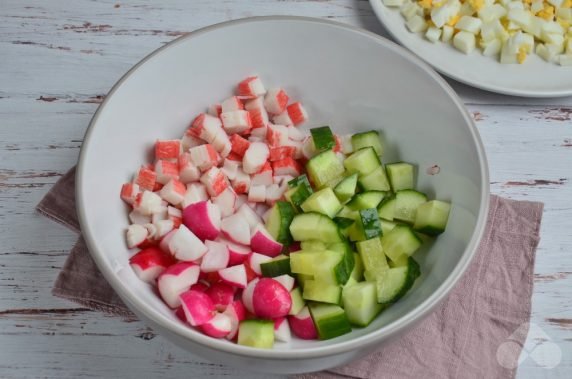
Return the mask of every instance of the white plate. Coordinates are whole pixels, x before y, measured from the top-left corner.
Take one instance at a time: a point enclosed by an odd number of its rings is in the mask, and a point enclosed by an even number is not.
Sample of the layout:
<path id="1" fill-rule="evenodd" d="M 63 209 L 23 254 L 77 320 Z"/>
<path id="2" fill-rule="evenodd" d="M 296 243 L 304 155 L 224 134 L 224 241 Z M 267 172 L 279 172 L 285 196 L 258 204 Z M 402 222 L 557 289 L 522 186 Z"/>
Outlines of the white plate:
<path id="1" fill-rule="evenodd" d="M 382 0 L 370 0 L 371 5 L 379 20 L 395 40 L 431 65 L 437 70 L 449 77 L 474 87 L 503 94 L 527 97 L 558 97 L 572 95 L 572 67 L 565 67 L 546 62 L 532 53 L 523 64 L 501 64 L 494 58 L 484 56 L 477 49 L 468 55 L 463 54 L 450 45 L 440 42 L 434 44 L 425 39 L 421 33 L 412 33 L 405 27 L 405 21 L 401 15 L 398 8 L 390 8 L 385 6 Z"/>

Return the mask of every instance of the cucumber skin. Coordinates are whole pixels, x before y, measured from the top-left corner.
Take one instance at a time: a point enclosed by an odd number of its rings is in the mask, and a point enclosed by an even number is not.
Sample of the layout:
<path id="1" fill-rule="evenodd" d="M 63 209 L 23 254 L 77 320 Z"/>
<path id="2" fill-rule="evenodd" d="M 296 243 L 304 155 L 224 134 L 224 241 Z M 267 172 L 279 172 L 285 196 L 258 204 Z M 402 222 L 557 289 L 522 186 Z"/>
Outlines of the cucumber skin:
<path id="1" fill-rule="evenodd" d="M 335 153 L 331 150 L 325 150 L 311 158 L 306 164 L 306 169 L 310 179 L 316 188 L 321 188 L 333 180 L 343 175 L 345 170 L 344 165 L 340 162 Z M 320 175 L 320 171 L 322 174 L 327 171 L 327 175 Z M 320 166 L 328 166 L 325 168 Z"/>
<path id="2" fill-rule="evenodd" d="M 377 211 L 374 207 L 369 209 L 361 210 L 359 212 L 365 238 L 368 239 L 374 238 L 382 235 L 381 227 Z"/>
<path id="3" fill-rule="evenodd" d="M 321 126 L 323 127 L 318 127 L 310 129 L 310 131 L 314 145 L 314 146 L 317 151 L 321 151 L 330 149 L 334 147 L 336 143 L 332 132 L 329 126 Z"/>
<path id="4" fill-rule="evenodd" d="M 412 288 L 414 284 L 416 279 L 421 275 L 420 266 L 412 257 L 408 257 L 408 265 L 407 274 L 404 285 L 401 288 L 395 295 L 393 298 L 386 302 L 380 304 L 393 304 L 401 298 Z"/>
<path id="5" fill-rule="evenodd" d="M 278 227 L 278 232 L 276 235 L 272 235 L 276 240 L 278 242 L 284 245 L 290 245 L 293 241 L 292 237 L 290 233 L 289 227 L 296 213 L 291 203 L 286 201 L 278 201 L 274 204 L 275 209 L 271 212 L 275 211 L 279 213 L 278 215 L 280 224 Z"/>
<path id="6" fill-rule="evenodd" d="M 321 304 L 311 303 L 309 306 L 310 313 L 314 322 L 320 340 L 325 340 L 337 337 L 352 332 L 351 326 L 342 308 L 338 306 L 327 304 Z M 328 329 L 328 325 L 321 320 L 316 320 L 317 316 L 316 314 L 321 307 L 330 307 L 332 308 L 337 307 L 341 311 L 336 313 L 334 320 L 338 322 L 336 323 L 339 329 Z"/>
<path id="7" fill-rule="evenodd" d="M 262 276 L 267 277 L 275 277 L 280 276 L 285 274 L 292 275 L 290 268 L 290 258 L 283 258 L 271 261 L 263 263 L 260 265 Z"/>

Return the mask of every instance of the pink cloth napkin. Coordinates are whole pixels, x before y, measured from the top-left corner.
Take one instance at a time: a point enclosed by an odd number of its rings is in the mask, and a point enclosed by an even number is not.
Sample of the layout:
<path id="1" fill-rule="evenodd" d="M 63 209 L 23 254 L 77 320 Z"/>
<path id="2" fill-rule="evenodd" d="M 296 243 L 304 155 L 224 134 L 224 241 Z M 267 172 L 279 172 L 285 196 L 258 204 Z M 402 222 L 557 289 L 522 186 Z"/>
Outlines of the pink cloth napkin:
<path id="1" fill-rule="evenodd" d="M 535 253 L 538 242 L 543 203 L 509 200 L 492 195 L 486 230 L 475 257 L 468 270 L 447 299 L 426 319 L 406 334 L 368 356 L 345 366 L 318 373 L 297 375 L 296 379 L 389 378 L 510 378 L 515 376 L 518 358 L 526 337 L 530 315 Z M 107 283 L 92 259 L 81 235 L 69 256 L 54 285 L 53 294 L 70 300 L 89 308 L 127 317 L 134 317 Z M 59 180 L 37 207 L 38 211 L 80 233 L 79 225 L 75 211 L 74 190 L 74 168 Z"/>

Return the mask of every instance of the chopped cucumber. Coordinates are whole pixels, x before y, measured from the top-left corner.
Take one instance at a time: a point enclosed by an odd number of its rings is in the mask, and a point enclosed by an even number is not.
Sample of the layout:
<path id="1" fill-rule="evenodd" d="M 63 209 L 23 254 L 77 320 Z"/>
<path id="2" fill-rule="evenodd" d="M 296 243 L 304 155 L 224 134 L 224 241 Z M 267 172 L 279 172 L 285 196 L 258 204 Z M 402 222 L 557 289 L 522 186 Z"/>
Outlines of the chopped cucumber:
<path id="1" fill-rule="evenodd" d="M 356 253 L 352 253 L 352 254 L 354 258 L 354 267 L 350 275 L 350 279 L 353 279 L 358 282 L 362 281 L 363 279 L 364 268 L 362 260 L 360 255 Z"/>
<path id="2" fill-rule="evenodd" d="M 290 232 L 295 241 L 303 241 L 316 239 L 326 243 L 342 241 L 342 237 L 335 222 L 323 214 L 314 212 L 310 212 L 296 215 L 290 225 Z"/>
<path id="3" fill-rule="evenodd" d="M 303 174 L 291 180 L 288 183 L 288 187 L 290 188 L 294 188 L 299 186 L 300 184 L 304 184 L 311 188 L 310 183 L 306 174 Z"/>
<path id="4" fill-rule="evenodd" d="M 409 256 L 405 255 L 401 255 L 396 261 L 389 260 L 389 264 L 390 268 L 400 267 L 405 266 L 408 264 Z"/>
<path id="5" fill-rule="evenodd" d="M 296 280 L 299 286 L 303 289 L 306 282 L 306 281 L 315 279 L 314 278 L 313 275 L 301 274 L 296 274 Z"/>
<path id="6" fill-rule="evenodd" d="M 317 240 L 308 240 L 306 241 L 302 241 L 300 244 L 301 250 L 318 251 L 323 251 L 327 249 L 326 245 L 324 242 Z"/>
<path id="7" fill-rule="evenodd" d="M 367 147 L 356 151 L 345 159 L 343 164 L 347 171 L 351 174 L 357 173 L 361 176 L 366 175 L 375 170 L 376 168 L 381 166 L 381 163 L 375 151 L 372 147 Z"/>
<path id="8" fill-rule="evenodd" d="M 413 258 L 409 257 L 406 266 L 391 268 L 379 277 L 376 282 L 378 302 L 382 304 L 388 304 L 393 303 L 405 295 L 408 290 L 412 287 L 415 281 L 420 275 L 420 268 L 417 262 Z"/>
<path id="9" fill-rule="evenodd" d="M 238 344 L 240 345 L 258 348 L 272 348 L 274 343 L 274 322 L 270 320 L 249 319 L 249 320 L 240 321 L 238 335 Z"/>
<path id="10" fill-rule="evenodd" d="M 341 210 L 340 210 L 336 216 L 337 217 L 349 218 L 350 219 L 355 220 L 359 218 L 359 213 L 355 210 L 350 209 L 347 205 L 341 208 Z"/>
<path id="11" fill-rule="evenodd" d="M 284 195 L 286 199 L 293 205 L 298 208 L 313 192 L 309 184 L 307 185 L 303 183 L 294 188 L 290 188 Z"/>
<path id="12" fill-rule="evenodd" d="M 381 202 L 377 208 L 379 217 L 386 220 L 391 221 L 393 221 L 395 212 L 395 205 L 396 203 L 395 196 L 391 196 L 391 197 L 386 198 Z"/>
<path id="13" fill-rule="evenodd" d="M 317 212 L 325 215 L 332 218 L 339 212 L 342 206 L 335 194 L 333 190 L 329 187 L 325 187 L 309 196 L 301 205 L 302 210 L 305 212 Z"/>
<path id="14" fill-rule="evenodd" d="M 314 279 L 327 283 L 336 284 L 343 284 L 347 280 L 346 269 L 344 259 L 344 254 L 336 251 L 307 251 L 304 250 L 290 254 L 290 260 L 291 272 L 298 274 L 312 275 Z"/>
<path id="15" fill-rule="evenodd" d="M 422 233 L 433 235 L 437 235 L 443 233 L 446 227 L 451 207 L 450 203 L 437 200 L 432 200 L 418 206 L 414 225 L 414 229 Z"/>
<path id="16" fill-rule="evenodd" d="M 394 218 L 398 220 L 412 224 L 415 222 L 417 207 L 426 202 L 427 202 L 427 196 L 420 192 L 413 190 L 401 190 L 396 193 L 396 200 Z"/>
<path id="17" fill-rule="evenodd" d="M 307 162 L 306 167 L 310 180 L 312 181 L 316 188 L 320 188 L 332 181 L 342 176 L 344 172 L 344 166 L 332 150 L 326 150 L 313 157 Z"/>
<path id="18" fill-rule="evenodd" d="M 266 227 L 271 236 L 277 241 L 285 245 L 289 245 L 292 241 L 289 229 L 290 223 L 291 223 L 295 213 L 291 203 L 284 201 L 277 201 L 272 208 L 267 222 Z"/>
<path id="19" fill-rule="evenodd" d="M 319 280 L 307 280 L 304 285 L 303 296 L 302 294 L 304 300 L 315 301 L 332 304 L 339 304 L 342 290 L 340 286 L 335 284 L 325 283 Z"/>
<path id="20" fill-rule="evenodd" d="M 357 249 L 362 261 L 364 269 L 368 272 L 375 274 L 381 274 L 389 268 L 382 244 L 379 238 L 373 238 L 368 240 L 357 242 L 356 245 Z"/>
<path id="21" fill-rule="evenodd" d="M 347 207 L 353 210 L 359 210 L 371 208 L 376 208 L 384 198 L 386 196 L 386 192 L 380 191 L 368 191 L 356 194 L 347 205 Z"/>
<path id="22" fill-rule="evenodd" d="M 359 326 L 364 327 L 370 324 L 373 319 L 383 310 L 383 305 L 379 304 L 376 291 L 376 283 L 368 282 L 361 282 L 344 288 L 342 292 L 342 297 L 343 305 L 348 321 L 353 324 Z"/>
<path id="23" fill-rule="evenodd" d="M 321 151 L 330 149 L 334 147 L 336 143 L 334 136 L 329 126 L 320 127 L 309 129 L 313 140 L 314 146 L 317 151 Z"/>
<path id="24" fill-rule="evenodd" d="M 400 162 L 399 163 L 387 164 L 386 167 L 387 175 L 390 181 L 391 187 L 394 192 L 401 190 L 410 189 L 414 189 L 414 174 L 415 170 L 413 165 L 408 163 Z"/>
<path id="25" fill-rule="evenodd" d="M 371 131 L 354 134 L 351 139 L 353 150 L 356 151 L 365 147 L 372 147 L 375 151 L 377 155 L 381 156 L 383 153 L 383 146 L 378 132 L 374 130 Z"/>
<path id="26" fill-rule="evenodd" d="M 359 211 L 360 217 L 360 221 L 362 225 L 365 239 L 369 239 L 378 237 L 381 233 L 381 228 L 379 219 L 377 211 L 374 207 L 369 209 L 364 209 Z"/>
<path id="27" fill-rule="evenodd" d="M 350 218 L 342 217 L 335 217 L 333 220 L 338 226 L 340 230 L 341 230 L 345 229 L 349 227 L 354 223 L 354 219 Z"/>
<path id="28" fill-rule="evenodd" d="M 382 233 L 383 234 L 389 233 L 397 224 L 397 223 L 380 218 L 380 222 Z"/>
<path id="29" fill-rule="evenodd" d="M 335 186 L 334 191 L 335 194 L 338 198 L 341 203 L 345 203 L 346 202 L 353 197 L 356 191 L 358 177 L 357 172 L 344 178 Z"/>
<path id="30" fill-rule="evenodd" d="M 289 315 L 295 315 L 299 313 L 305 305 L 305 302 L 302 296 L 302 291 L 301 293 L 300 287 L 296 287 L 291 291 L 290 292 L 292 303 L 291 310 L 290 308 Z"/>
<path id="31" fill-rule="evenodd" d="M 342 285 L 346 284 L 350 277 L 355 265 L 355 258 L 348 241 L 333 243 L 328 245 L 328 250 L 341 253 L 343 256 L 342 265 L 337 266 L 336 272 L 338 283 Z"/>
<path id="32" fill-rule="evenodd" d="M 364 191 L 389 191 L 390 189 L 389 181 L 388 181 L 384 167 L 380 165 L 370 173 L 360 176 L 358 182 Z"/>
<path id="33" fill-rule="evenodd" d="M 365 240 L 366 239 L 363 225 L 358 212 L 358 217 L 353 224 L 348 227 L 347 230 L 347 236 L 349 240 L 353 242 Z"/>
<path id="34" fill-rule="evenodd" d="M 384 254 L 394 262 L 398 261 L 402 255 L 410 256 L 420 247 L 422 243 L 421 239 L 417 236 L 409 226 L 405 225 L 396 225 L 390 232 L 382 237 L 381 242 Z"/>
<path id="35" fill-rule="evenodd" d="M 287 274 L 287 275 L 291 275 L 290 264 L 290 257 L 283 255 L 279 255 L 270 261 L 260 264 L 261 272 L 264 277 L 275 277 Z"/>
<path id="36" fill-rule="evenodd" d="M 320 340 L 325 340 L 337 337 L 344 334 L 351 332 L 351 326 L 346 316 L 344 311 L 341 307 L 334 305 L 313 303 L 309 305 L 309 309 L 317 330 L 318 336 Z"/>

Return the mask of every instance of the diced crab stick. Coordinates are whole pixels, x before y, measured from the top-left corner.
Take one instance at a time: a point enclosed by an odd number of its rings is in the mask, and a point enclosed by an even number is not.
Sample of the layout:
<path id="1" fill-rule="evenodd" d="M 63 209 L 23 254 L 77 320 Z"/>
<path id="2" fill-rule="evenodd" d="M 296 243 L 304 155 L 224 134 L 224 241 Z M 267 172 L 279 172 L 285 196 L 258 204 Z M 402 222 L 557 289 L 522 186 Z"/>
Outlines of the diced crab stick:
<path id="1" fill-rule="evenodd" d="M 296 153 L 296 147 L 292 146 L 278 146 L 280 147 L 276 147 L 270 148 L 270 152 L 269 159 L 272 162 L 276 161 L 281 160 L 288 157 L 294 157 Z"/>
<path id="2" fill-rule="evenodd" d="M 245 110 L 250 111 L 256 109 L 265 109 L 264 104 L 264 96 L 260 96 L 254 99 L 248 100 L 245 103 Z"/>
<path id="3" fill-rule="evenodd" d="M 221 220 L 221 229 L 224 235 L 232 241 L 240 244 L 247 245 L 250 243 L 250 230 L 249 225 L 243 215 L 236 213 Z"/>
<path id="4" fill-rule="evenodd" d="M 166 219 L 168 220 L 160 220 L 153 223 L 154 224 L 156 229 L 156 233 L 155 238 L 158 239 L 162 238 L 172 230 L 174 229 L 174 221 L 170 220 Z"/>
<path id="5" fill-rule="evenodd" d="M 160 196 L 165 200 L 171 204 L 176 205 L 180 204 L 183 200 L 186 192 L 186 187 L 183 183 L 176 179 L 171 179 L 160 191 Z"/>
<path id="6" fill-rule="evenodd" d="M 296 160 L 291 157 L 288 157 L 274 162 L 273 161 L 272 165 L 275 175 L 288 175 L 296 177 L 300 175 L 302 171 L 302 167 Z"/>
<path id="7" fill-rule="evenodd" d="M 209 296 L 213 302 L 217 311 L 222 312 L 234 301 L 235 287 L 223 282 L 218 282 L 213 284 L 204 292 Z"/>
<path id="8" fill-rule="evenodd" d="M 200 178 L 200 170 L 192 163 L 190 153 L 182 153 L 178 158 L 179 180 L 184 183 L 188 183 L 196 181 Z"/>
<path id="9" fill-rule="evenodd" d="M 209 197 L 207 193 L 206 188 L 202 183 L 194 182 L 196 183 L 191 183 L 187 185 L 187 190 L 186 190 L 182 204 L 182 207 L 185 208 L 190 205 L 202 201 L 206 201 Z"/>
<path id="10" fill-rule="evenodd" d="M 281 188 L 280 185 L 276 184 L 272 184 L 272 185 L 266 187 L 266 202 L 271 206 L 282 197 L 285 189 Z"/>
<path id="11" fill-rule="evenodd" d="M 204 184 L 208 194 L 212 197 L 218 196 L 220 194 L 229 186 L 228 180 L 222 171 L 217 167 L 212 167 L 201 176 L 200 181 Z"/>
<path id="12" fill-rule="evenodd" d="M 248 148 L 250 144 L 250 142 L 246 139 L 237 134 L 233 134 L 230 138 L 231 147 L 231 151 L 239 156 L 243 157 Z"/>
<path id="13" fill-rule="evenodd" d="M 208 250 L 202 258 L 201 263 L 201 271 L 204 273 L 215 272 L 223 269 L 228 266 L 229 258 L 229 254 L 227 246 L 224 243 L 208 240 L 204 242 Z"/>
<path id="14" fill-rule="evenodd" d="M 142 166 L 138 172 L 135 178 L 134 183 L 138 185 L 142 191 L 147 190 L 152 191 L 155 185 L 157 177 L 155 171 L 147 167 Z"/>
<path id="15" fill-rule="evenodd" d="M 145 215 L 141 214 L 136 208 L 129 213 L 129 219 L 132 225 L 133 224 L 138 224 L 143 225 L 152 221 L 152 215 L 149 214 Z"/>
<path id="16" fill-rule="evenodd" d="M 248 193 L 248 201 L 251 202 L 265 202 L 266 200 L 266 186 L 262 185 L 251 185 L 250 189 Z"/>
<path id="17" fill-rule="evenodd" d="M 307 121 L 308 117 L 308 116 L 306 111 L 300 102 L 296 102 L 287 106 L 287 113 L 289 117 L 293 124 L 297 126 L 306 121 Z"/>
<path id="18" fill-rule="evenodd" d="M 148 232 L 147 228 L 143 225 L 137 224 L 132 224 L 127 228 L 126 235 L 126 240 L 128 248 L 133 248 L 141 244 L 146 240 L 148 236 Z"/>
<path id="19" fill-rule="evenodd" d="M 168 205 L 167 210 L 167 219 L 173 221 L 173 226 L 174 228 L 178 228 L 182 222 L 182 211 L 179 209 Z"/>
<path id="20" fill-rule="evenodd" d="M 187 152 L 191 147 L 199 146 L 207 143 L 207 142 L 199 138 L 189 134 L 186 131 L 181 140 L 181 147 L 183 152 Z"/>
<path id="21" fill-rule="evenodd" d="M 161 206 L 160 209 L 153 213 L 151 217 L 151 222 L 154 223 L 155 223 L 162 220 L 166 220 L 167 218 L 167 212 L 168 206 Z"/>
<path id="22" fill-rule="evenodd" d="M 240 96 L 251 97 L 255 97 L 263 95 L 267 92 L 261 80 L 258 76 L 252 76 L 245 79 L 238 84 L 237 89 L 237 94 Z"/>
<path id="23" fill-rule="evenodd" d="M 130 265 L 138 277 L 145 282 L 150 283 L 154 281 L 165 269 L 175 263 L 175 259 L 171 255 L 167 254 L 160 249 L 154 246 L 152 246 L 141 250 L 131 257 L 129 260 Z"/>
<path id="24" fill-rule="evenodd" d="M 140 191 L 139 187 L 140 186 L 134 183 L 126 183 L 122 185 L 120 197 L 124 201 L 128 204 L 132 205 Z"/>
<path id="25" fill-rule="evenodd" d="M 267 161 L 262 168 L 256 173 L 251 176 L 251 186 L 263 185 L 266 186 L 273 184 L 273 172 L 271 164 Z"/>
<path id="26" fill-rule="evenodd" d="M 212 240 L 216 239 L 220 231 L 221 223 L 221 214 L 220 209 L 217 205 L 213 204 L 209 201 L 201 201 L 190 205 L 183 210 L 183 223 L 199 238 L 203 240 Z"/>
<path id="27" fill-rule="evenodd" d="M 198 280 L 200 269 L 198 265 L 188 262 L 179 262 L 166 269 L 157 279 L 157 287 L 162 298 L 169 307 L 176 308 L 181 305 L 180 294 L 190 289 Z"/>
<path id="28" fill-rule="evenodd" d="M 176 160 L 181 152 L 181 140 L 157 140 L 155 144 L 155 159 L 166 160 Z"/>
<path id="29" fill-rule="evenodd" d="M 251 234 L 251 238 L 250 245 L 253 251 L 272 257 L 274 257 L 280 254 L 284 245 L 274 240 L 274 239 L 262 224 L 258 224 L 254 229 Z"/>
<path id="30" fill-rule="evenodd" d="M 249 175 L 245 173 L 242 169 L 238 169 L 236 175 L 235 179 L 232 180 L 232 186 L 234 190 L 237 194 L 245 194 L 249 191 L 251 183 L 251 179 Z"/>
<path id="31" fill-rule="evenodd" d="M 134 209 L 138 210 L 139 213 L 143 215 L 151 215 L 156 212 L 160 210 L 162 205 L 162 201 L 161 197 L 157 194 L 153 192 L 149 191 L 143 191 L 142 193 L 138 194 L 134 203 Z"/>
<path id="32" fill-rule="evenodd" d="M 226 283 L 230 285 L 234 286 L 238 288 L 245 288 L 247 284 L 247 279 L 246 270 L 244 264 L 237 265 L 225 268 L 219 271 L 218 272 L 219 277 Z"/>
<path id="33" fill-rule="evenodd" d="M 201 113 L 193 120 L 190 126 L 187 130 L 187 134 L 194 136 L 194 137 L 202 139 L 210 143 L 214 138 L 218 130 L 222 125 L 221 120 L 216 116 L 210 115 L 205 113 Z"/>
<path id="34" fill-rule="evenodd" d="M 221 103 L 222 113 L 235 111 L 238 110 L 243 110 L 244 106 L 241 100 L 236 96 L 232 96 Z"/>
<path id="35" fill-rule="evenodd" d="M 286 126 L 282 125 L 269 124 L 267 130 L 266 139 L 270 147 L 275 147 L 287 145 L 289 139 L 288 134 L 288 130 Z"/>
<path id="36" fill-rule="evenodd" d="M 255 137 L 261 139 L 259 140 L 264 140 L 266 137 L 268 127 L 268 123 L 266 126 L 257 128 L 253 128 L 251 131 L 250 137 Z"/>
<path id="37" fill-rule="evenodd" d="M 237 195 L 231 187 L 227 187 L 226 189 L 217 196 L 213 198 L 212 202 L 218 206 L 221 211 L 222 217 L 227 217 L 231 215 L 235 212 L 236 208 L 236 203 Z"/>
<path id="38" fill-rule="evenodd" d="M 263 203 L 257 203 L 254 209 L 257 214 L 264 220 L 264 214 L 269 210 L 269 206 Z"/>
<path id="39" fill-rule="evenodd" d="M 220 117 L 220 115 L 222 112 L 222 105 L 220 104 L 215 104 L 208 107 L 207 114 L 208 114 L 215 117 Z"/>
<path id="40" fill-rule="evenodd" d="M 177 162 L 173 162 L 166 160 L 157 160 L 156 164 L 155 162 L 156 181 L 164 185 L 172 179 L 179 179 L 179 170 Z"/>
<path id="41" fill-rule="evenodd" d="M 202 257 L 207 252 L 207 248 L 196 235 L 188 229 L 185 225 L 181 225 L 178 229 L 177 228 L 169 240 L 168 247 L 169 251 L 178 259 L 184 261 L 193 261 Z"/>
<path id="42" fill-rule="evenodd" d="M 342 142 L 343 144 L 341 137 L 337 135 L 334 135 L 335 143 L 335 145 L 332 150 L 335 152 L 340 153 L 341 153 L 343 149 Z"/>
<path id="43" fill-rule="evenodd" d="M 234 161 L 242 162 L 243 157 L 238 155 L 238 154 L 232 152 L 224 159 L 228 159 Z"/>
<path id="44" fill-rule="evenodd" d="M 238 209 L 236 213 L 241 214 L 249 225 L 251 231 L 258 225 L 262 223 L 262 219 L 260 217 L 248 204 L 249 203 L 243 203 Z"/>
<path id="45" fill-rule="evenodd" d="M 341 152 L 347 155 L 352 153 L 353 151 L 353 145 L 351 139 L 352 139 L 352 135 L 351 134 L 348 134 L 341 136 Z"/>
<path id="46" fill-rule="evenodd" d="M 236 175 L 240 166 L 240 162 L 226 158 L 224 161 L 223 167 L 221 169 L 226 176 L 229 180 L 234 180 L 236 177 Z"/>
<path id="47" fill-rule="evenodd" d="M 224 112 L 221 114 L 221 118 L 225 131 L 230 134 L 235 133 L 242 133 L 251 129 L 252 126 L 249 112 L 244 110 L 236 110 L 234 111 Z"/>
<path id="48" fill-rule="evenodd" d="M 292 125 L 293 125 L 293 122 L 290 117 L 287 111 L 287 110 L 279 114 L 274 116 L 272 119 L 273 123 L 287 126 Z"/>
<path id="49" fill-rule="evenodd" d="M 239 324 L 242 321 L 246 318 L 246 310 L 244 306 L 240 300 L 236 300 L 228 306 L 223 313 L 230 317 L 231 321 L 231 330 L 226 338 L 230 340 L 234 339 L 237 334 L 238 330 Z"/>
<path id="50" fill-rule="evenodd" d="M 216 338 L 223 338 L 227 336 L 232 330 L 232 321 L 230 317 L 226 314 L 217 312 L 214 317 L 210 320 L 199 326 L 200 330 L 205 334 L 211 337 Z"/>
<path id="51" fill-rule="evenodd" d="M 215 317 L 216 311 L 215 307 L 210 297 L 203 292 L 190 290 L 181 294 L 180 297 L 181 303 L 188 323 L 194 326 L 203 325 Z"/>
<path id="52" fill-rule="evenodd" d="M 269 121 L 269 116 L 267 112 L 264 107 L 260 108 L 255 108 L 248 110 L 251 120 L 252 128 L 256 129 L 258 128 L 262 128 L 268 125 Z"/>
<path id="53" fill-rule="evenodd" d="M 303 141 L 306 137 L 306 135 L 299 129 L 293 126 L 289 126 L 287 127 L 288 131 L 288 138 L 294 141 Z"/>
<path id="54" fill-rule="evenodd" d="M 285 91 L 281 88 L 274 88 L 268 90 L 265 96 L 264 100 L 264 104 L 265 108 L 269 113 L 274 114 L 280 114 L 285 110 L 289 100 L 289 98 Z"/>
<path id="55" fill-rule="evenodd" d="M 189 149 L 190 157 L 191 162 L 200 170 L 204 172 L 214 166 L 217 166 L 220 159 L 219 155 L 215 149 L 211 144 L 207 144 L 198 146 Z"/>
<path id="56" fill-rule="evenodd" d="M 253 291 L 252 300 L 253 309 L 256 316 L 263 318 L 267 318 L 274 319 L 287 316 L 291 308 L 292 304 L 291 296 L 288 290 L 281 284 L 277 281 L 271 278 L 261 278 L 256 284 Z"/>
<path id="57" fill-rule="evenodd" d="M 157 227 L 152 223 L 148 223 L 143 225 L 147 230 L 148 233 L 146 238 L 147 242 L 151 242 L 152 240 L 156 239 L 157 229 Z"/>
<path id="58" fill-rule="evenodd" d="M 292 156 L 295 159 L 300 159 L 304 157 L 302 150 L 304 144 L 300 141 L 296 141 L 289 139 L 285 145 L 282 147 L 286 147 L 293 148 L 294 152 Z"/>
<path id="59" fill-rule="evenodd" d="M 267 160 L 269 156 L 269 150 L 268 146 L 264 143 L 260 142 L 253 142 L 246 151 L 243 160 L 243 168 L 244 172 L 248 174 L 252 174 L 257 172 L 263 167 Z"/>
<path id="60" fill-rule="evenodd" d="M 274 320 L 275 324 L 274 325 L 274 331 L 275 339 L 278 341 L 286 342 L 290 342 L 291 340 L 291 333 L 288 321 L 285 317 L 281 317 Z"/>

